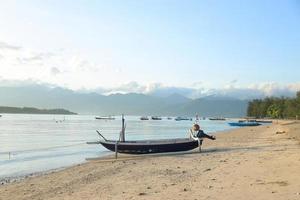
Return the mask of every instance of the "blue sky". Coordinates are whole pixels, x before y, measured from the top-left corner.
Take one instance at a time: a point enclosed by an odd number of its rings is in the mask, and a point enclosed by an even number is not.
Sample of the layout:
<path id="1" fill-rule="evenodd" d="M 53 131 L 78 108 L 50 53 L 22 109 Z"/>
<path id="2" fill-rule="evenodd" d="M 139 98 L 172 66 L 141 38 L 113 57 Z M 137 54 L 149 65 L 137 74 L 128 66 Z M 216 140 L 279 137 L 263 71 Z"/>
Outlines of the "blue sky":
<path id="1" fill-rule="evenodd" d="M 246 88 L 260 86 L 264 84 L 280 85 L 281 87 L 299 84 L 300 64 L 300 2 L 295 0 L 261 1 L 205 1 L 147 0 L 93 1 L 49 0 L 40 1 L 36 0 L 16 1 L 7 0 L 0 2 L 0 78 L 11 80 L 32 80 L 41 81 L 74 89 L 114 88 L 131 85 L 136 88 L 141 85 L 148 90 L 155 86 L 184 88 L 221 89 L 225 87 Z M 8 47 L 20 47 L 14 49 Z"/>

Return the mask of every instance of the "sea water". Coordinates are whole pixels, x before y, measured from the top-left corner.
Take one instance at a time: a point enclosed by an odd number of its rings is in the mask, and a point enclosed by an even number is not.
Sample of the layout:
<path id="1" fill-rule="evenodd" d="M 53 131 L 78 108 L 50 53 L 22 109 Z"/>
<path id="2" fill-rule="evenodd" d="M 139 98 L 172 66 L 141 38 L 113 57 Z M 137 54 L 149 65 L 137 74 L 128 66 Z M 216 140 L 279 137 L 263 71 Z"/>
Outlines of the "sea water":
<path id="1" fill-rule="evenodd" d="M 40 115 L 18 114 L 2 114 L 0 121 L 0 179 L 10 177 L 17 177 L 39 172 L 65 167 L 84 162 L 86 158 L 97 157 L 109 154 L 110 152 L 100 145 L 89 145 L 85 142 L 99 140 L 99 137 L 95 130 L 98 130 L 108 139 L 118 139 L 121 127 L 121 117 L 117 116 L 115 120 L 96 120 L 95 116 L 87 115 Z M 140 120 L 138 116 L 126 116 L 126 139 L 131 140 L 173 138 L 188 137 L 188 131 L 191 127 L 194 121 L 182 121 L 168 120 L 166 117 L 161 120 L 151 120 L 144 121 Z M 200 120 L 200 126 L 205 132 L 210 133 L 225 130 L 230 128 L 226 121 L 220 121 Z"/>

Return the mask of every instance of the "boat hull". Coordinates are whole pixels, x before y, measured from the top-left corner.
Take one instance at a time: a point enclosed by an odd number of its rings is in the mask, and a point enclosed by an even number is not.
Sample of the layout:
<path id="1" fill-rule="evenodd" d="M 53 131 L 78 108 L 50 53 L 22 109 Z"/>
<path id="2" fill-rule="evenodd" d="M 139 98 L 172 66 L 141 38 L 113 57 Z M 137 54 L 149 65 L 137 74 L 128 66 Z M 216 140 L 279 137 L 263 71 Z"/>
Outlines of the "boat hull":
<path id="1" fill-rule="evenodd" d="M 175 118 L 175 121 L 192 121 L 192 118 L 184 118 L 179 117 Z"/>
<path id="2" fill-rule="evenodd" d="M 227 119 L 223 118 L 209 118 L 209 120 L 216 121 L 225 121 Z"/>
<path id="3" fill-rule="evenodd" d="M 256 122 L 261 123 L 272 123 L 274 121 L 268 120 L 256 120 Z"/>
<path id="4" fill-rule="evenodd" d="M 231 126 L 237 126 L 241 127 L 250 126 L 258 126 L 262 124 L 255 122 L 230 122 L 232 123 L 227 123 Z"/>
<path id="5" fill-rule="evenodd" d="M 151 117 L 152 120 L 162 120 L 162 118 L 160 117 Z"/>
<path id="6" fill-rule="evenodd" d="M 95 119 L 100 120 L 115 120 L 115 118 L 113 117 L 95 117 Z"/>
<path id="7" fill-rule="evenodd" d="M 188 151 L 194 149 L 198 147 L 198 142 L 197 140 L 185 139 L 173 139 L 169 140 L 158 140 L 140 141 L 136 141 L 118 142 L 117 146 L 117 150 L 119 153 L 136 154 L 141 154 L 160 153 L 169 152 Z M 116 145 L 116 141 L 112 141 L 111 140 L 107 141 L 100 141 L 100 145 L 101 144 L 106 148 L 111 151 L 115 152 Z"/>

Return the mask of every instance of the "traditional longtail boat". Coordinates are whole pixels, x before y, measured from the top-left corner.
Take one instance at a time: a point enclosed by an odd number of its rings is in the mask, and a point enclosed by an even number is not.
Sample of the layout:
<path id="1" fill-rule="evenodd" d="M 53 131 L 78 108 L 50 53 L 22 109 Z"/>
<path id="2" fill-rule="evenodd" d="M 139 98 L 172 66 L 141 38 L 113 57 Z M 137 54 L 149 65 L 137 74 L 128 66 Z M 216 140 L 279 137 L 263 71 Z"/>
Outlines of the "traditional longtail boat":
<path id="1" fill-rule="evenodd" d="M 203 138 L 193 136 L 192 133 L 189 138 L 162 139 L 152 140 L 143 140 L 129 141 L 125 141 L 125 130 L 124 119 L 122 116 L 122 129 L 120 133 L 120 140 L 107 140 L 98 130 L 97 132 L 102 139 L 97 142 L 92 142 L 89 144 L 100 144 L 109 150 L 115 152 L 133 154 L 141 154 L 158 153 L 169 152 L 188 151 L 199 147 L 199 151 L 201 151 L 201 147 Z"/>

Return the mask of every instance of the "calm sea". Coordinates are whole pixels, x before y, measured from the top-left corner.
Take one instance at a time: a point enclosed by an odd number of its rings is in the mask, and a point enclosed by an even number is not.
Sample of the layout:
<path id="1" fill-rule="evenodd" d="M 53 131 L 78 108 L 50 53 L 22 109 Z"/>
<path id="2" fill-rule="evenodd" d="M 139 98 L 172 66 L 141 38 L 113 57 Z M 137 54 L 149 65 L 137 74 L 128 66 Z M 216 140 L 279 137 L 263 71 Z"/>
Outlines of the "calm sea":
<path id="1" fill-rule="evenodd" d="M 110 152 L 99 145 L 87 145 L 86 141 L 97 141 L 99 138 L 95 130 L 99 130 L 107 139 L 118 139 L 121 125 L 121 117 L 116 117 L 116 120 L 96 120 L 95 116 L 85 115 L 68 116 L 56 115 L 3 114 L 0 120 L 0 178 L 23 176 L 29 174 L 73 165 L 84 162 L 86 158 L 96 157 L 109 154 Z M 138 116 L 126 116 L 126 139 L 151 139 L 166 138 L 187 137 L 187 133 L 194 121 L 182 121 L 168 120 L 164 118 L 160 121 L 141 121 Z M 223 130 L 230 129 L 226 121 L 217 121 L 201 120 L 200 123 L 202 129 L 209 133 Z"/>

